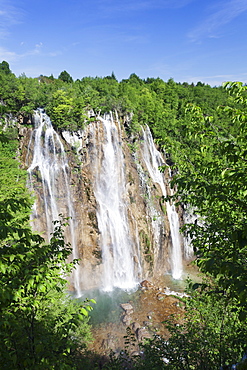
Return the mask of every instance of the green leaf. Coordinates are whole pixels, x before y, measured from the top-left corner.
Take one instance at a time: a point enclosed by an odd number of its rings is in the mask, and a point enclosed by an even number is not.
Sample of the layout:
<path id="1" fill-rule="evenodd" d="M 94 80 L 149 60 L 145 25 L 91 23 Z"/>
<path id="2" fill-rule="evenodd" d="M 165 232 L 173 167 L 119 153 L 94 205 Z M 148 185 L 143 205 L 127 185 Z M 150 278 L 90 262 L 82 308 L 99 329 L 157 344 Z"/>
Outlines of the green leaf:
<path id="1" fill-rule="evenodd" d="M 84 316 L 88 316 L 88 312 L 85 308 L 81 308 L 81 312 Z"/>

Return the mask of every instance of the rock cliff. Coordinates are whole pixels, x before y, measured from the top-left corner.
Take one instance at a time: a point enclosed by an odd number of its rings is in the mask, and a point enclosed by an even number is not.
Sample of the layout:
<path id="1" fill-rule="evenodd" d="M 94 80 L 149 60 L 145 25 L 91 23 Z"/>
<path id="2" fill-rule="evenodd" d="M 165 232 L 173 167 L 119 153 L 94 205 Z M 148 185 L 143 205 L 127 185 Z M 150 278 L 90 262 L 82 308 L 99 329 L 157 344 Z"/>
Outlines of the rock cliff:
<path id="1" fill-rule="evenodd" d="M 65 233 L 67 239 L 73 246 L 73 257 L 81 259 L 77 272 L 77 284 L 72 276 L 71 283 L 72 289 L 81 290 L 98 287 L 111 290 L 114 286 L 130 288 L 142 280 L 156 278 L 165 273 L 170 272 L 175 268 L 172 253 L 174 241 L 172 237 L 171 222 L 167 213 L 167 203 L 163 200 L 164 192 L 170 193 L 168 180 L 169 176 L 168 166 L 162 178 L 163 185 L 154 181 L 147 164 L 147 155 L 152 166 L 156 165 L 151 157 L 158 153 L 146 152 L 149 145 L 144 129 L 136 138 L 129 138 L 123 126 L 111 117 L 97 118 L 81 131 L 72 134 L 68 132 L 56 133 L 44 112 L 38 110 L 31 126 L 21 126 L 19 130 L 21 160 L 29 174 L 29 185 L 36 197 L 32 220 L 33 228 L 42 233 L 47 239 L 52 229 L 52 219 L 59 214 L 73 218 Z M 182 235 L 177 240 L 180 256 L 174 257 L 183 259 L 184 253 Z M 37 140 L 37 131 L 44 122 Z M 50 202 L 54 203 L 50 210 Z M 45 156 L 48 151 L 49 157 Z M 36 163 L 34 158 L 37 154 Z"/>

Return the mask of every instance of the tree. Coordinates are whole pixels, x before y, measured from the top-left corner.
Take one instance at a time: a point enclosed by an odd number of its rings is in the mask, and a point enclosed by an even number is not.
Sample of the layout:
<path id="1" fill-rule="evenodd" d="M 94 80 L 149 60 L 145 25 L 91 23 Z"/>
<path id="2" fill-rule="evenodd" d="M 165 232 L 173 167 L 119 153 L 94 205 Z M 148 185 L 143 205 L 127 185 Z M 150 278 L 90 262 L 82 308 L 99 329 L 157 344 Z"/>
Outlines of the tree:
<path id="1" fill-rule="evenodd" d="M 247 102 L 246 93 L 247 87 L 240 83 L 229 83 L 225 85 L 235 106 L 220 107 L 221 121 L 215 120 L 211 117 L 204 114 L 201 109 L 192 105 L 187 107 L 187 119 L 183 127 L 181 139 L 170 143 L 170 149 L 172 153 L 177 173 L 172 183 L 177 189 L 177 198 L 180 203 L 190 205 L 199 218 L 198 222 L 187 226 L 186 231 L 191 237 L 197 259 L 197 263 L 202 272 L 209 273 L 218 279 L 218 283 L 221 288 L 228 291 L 231 296 L 237 299 L 242 309 L 241 313 L 242 318 L 246 317 L 247 307 L 247 215 L 246 199 L 247 195 L 247 160 L 246 155 L 247 151 L 246 130 L 247 121 L 246 106 Z M 226 118 L 224 122 L 222 119 L 222 113 Z"/>
<path id="2" fill-rule="evenodd" d="M 78 94 L 76 88 L 67 90 L 58 89 L 53 93 L 49 103 L 47 105 L 47 111 L 53 123 L 57 128 L 61 129 L 65 129 L 75 131 L 79 128 L 82 128 L 84 125 L 86 117 L 85 110 L 85 104 L 84 100 L 82 96 Z"/>
<path id="3" fill-rule="evenodd" d="M 0 360 L 2 369 L 77 369 L 76 362 L 80 352 L 91 338 L 87 316 L 91 308 L 90 301 L 81 302 L 70 299 L 65 292 L 67 284 L 66 278 L 71 272 L 76 262 L 66 263 L 67 259 L 71 252 L 70 246 L 64 242 L 62 227 L 67 227 L 65 222 L 54 221 L 55 227 L 50 243 L 46 243 L 42 237 L 32 232 L 29 223 L 31 207 L 31 197 L 25 187 L 24 171 L 18 169 L 18 162 L 13 158 L 13 154 L 15 138 L 14 134 L 8 133 L 8 137 L 1 135 L 0 150 L 0 264 Z"/>
<path id="4" fill-rule="evenodd" d="M 133 356 L 131 352 L 131 344 L 136 345 L 134 338 L 132 338 L 130 329 L 127 329 L 127 343 L 129 347 L 117 357 L 111 359 L 110 363 L 105 366 L 105 369 L 120 369 L 129 368 L 137 370 L 216 370 L 223 368 L 228 369 L 240 360 L 246 348 L 247 332 L 245 325 L 239 318 L 239 309 L 237 299 L 231 299 L 226 292 L 219 291 L 217 283 L 213 285 L 212 280 L 196 285 L 188 282 L 187 289 L 188 297 L 181 299 L 180 305 L 184 307 L 184 314 L 179 316 L 175 315 L 164 323 L 169 332 L 169 339 L 165 338 L 159 335 L 154 335 L 153 338 L 139 345 L 141 351 L 139 356 Z"/>
<path id="5" fill-rule="evenodd" d="M 5 74 L 10 74 L 11 72 L 8 62 L 4 61 L 3 60 L 0 64 L 0 74 L 1 72 Z"/>
<path id="6" fill-rule="evenodd" d="M 234 364 L 240 360 L 246 348 L 247 330 L 246 332 L 245 324 L 240 321 L 238 317 L 239 308 L 237 308 L 237 301 L 229 299 L 228 295 L 219 291 L 217 287 L 210 284 L 210 294 L 208 282 L 205 286 L 201 285 L 199 289 L 194 290 L 191 285 L 188 291 L 189 297 L 185 299 L 185 313 L 183 317 L 178 318 L 174 317 L 167 325 L 170 335 L 168 342 L 157 336 L 149 343 L 144 346 L 145 359 L 143 365 L 143 369 L 147 369 L 148 364 L 157 363 L 157 367 L 150 366 L 150 369 L 188 370 L 192 369 L 209 370 L 219 370 L 221 366 Z"/>
<path id="7" fill-rule="evenodd" d="M 0 273 L 1 280 L 0 287 L 0 314 L 1 318 L 0 325 L 0 336 L 1 340 L 0 357 L 3 369 L 34 369 L 52 368 L 71 369 L 74 357 L 90 338 L 90 334 L 86 319 L 87 311 L 91 309 L 89 303 L 72 302 L 63 292 L 67 282 L 61 275 L 65 276 L 71 273 L 74 263 L 69 264 L 65 261 L 71 253 L 71 249 L 65 245 L 61 227 L 57 224 L 53 235 L 49 244 L 46 244 L 40 236 L 32 234 L 28 229 L 18 229 L 6 239 L 1 241 L 0 256 L 1 256 Z"/>
<path id="8" fill-rule="evenodd" d="M 58 79 L 63 80 L 61 81 L 69 83 L 73 82 L 73 79 L 72 78 L 68 72 L 64 70 L 65 71 L 62 71 L 58 77 Z"/>

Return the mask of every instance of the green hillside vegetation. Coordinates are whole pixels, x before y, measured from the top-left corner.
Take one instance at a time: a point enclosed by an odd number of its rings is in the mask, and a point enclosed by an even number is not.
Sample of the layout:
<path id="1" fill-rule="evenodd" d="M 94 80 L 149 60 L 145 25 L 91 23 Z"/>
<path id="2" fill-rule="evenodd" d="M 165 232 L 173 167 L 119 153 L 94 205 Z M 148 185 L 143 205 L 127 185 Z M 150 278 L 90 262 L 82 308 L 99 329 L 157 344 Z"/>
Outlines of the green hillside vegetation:
<path id="1" fill-rule="evenodd" d="M 62 276 L 69 276 L 76 262 L 68 263 L 66 261 L 71 252 L 70 246 L 65 244 L 62 231 L 66 224 L 66 220 L 56 221 L 54 233 L 49 244 L 45 243 L 44 239 L 31 231 L 29 223 L 32 203 L 31 197 L 26 188 L 26 172 L 19 168 L 20 164 L 15 157 L 18 145 L 16 128 L 10 124 L 6 127 L 2 122 L 0 129 L 0 251 L 0 357 L 1 369 L 76 369 L 81 356 L 91 338 L 90 327 L 88 323 L 88 313 L 91 309 L 92 301 L 84 302 L 79 302 L 68 297 L 66 292 L 67 286 L 67 280 Z"/>
<path id="2" fill-rule="evenodd" d="M 2 68 L 0 62 L 0 85 L 1 113 L 24 114 L 31 114 L 34 109 L 44 107 L 51 118 L 54 125 L 59 129 L 66 128 L 72 131 L 85 126 L 88 110 L 92 109 L 97 113 L 103 113 L 117 110 L 120 118 L 134 112 L 131 129 L 135 131 L 141 124 L 149 124 L 156 138 L 163 138 L 164 130 L 176 131 L 178 124 L 182 125 L 184 118 L 184 108 L 187 103 L 193 103 L 200 106 L 207 115 L 221 116 L 216 111 L 217 106 L 230 104 L 228 95 L 222 87 L 211 87 L 200 82 L 194 85 L 176 83 L 171 79 L 166 82 L 159 78 L 149 78 L 142 80 L 135 74 L 131 74 L 129 78 L 118 82 L 114 74 L 106 77 L 85 77 L 80 80 L 73 81 L 68 72 L 63 71 L 58 78 L 42 76 L 35 78 L 28 78 L 24 74 L 18 77 Z"/>
<path id="3" fill-rule="evenodd" d="M 168 325 L 171 335 L 169 343 L 158 337 L 143 346 L 146 355 L 126 363 L 126 355 L 110 361 L 104 369 L 121 369 L 128 368 L 154 370 L 158 369 L 183 370 L 217 370 L 226 364 L 237 363 L 247 349 L 246 319 L 247 315 L 247 115 L 247 87 L 240 83 L 228 83 L 220 87 L 211 87 L 200 82 L 196 84 L 178 83 L 171 79 L 166 82 L 159 78 L 141 79 L 135 74 L 119 82 L 114 75 L 103 77 L 87 77 L 74 81 L 67 71 L 62 71 L 58 78 L 43 76 L 29 78 L 24 75 L 17 77 L 12 73 L 7 62 L 1 62 L 0 67 L 0 114 L 2 122 L 0 141 L 0 220 L 1 224 L 0 243 L 1 260 L 0 265 L 0 336 L 1 340 L 0 361 L 8 369 L 84 369 L 79 361 L 79 352 L 91 337 L 85 313 L 91 308 L 89 303 L 79 304 L 68 300 L 64 294 L 66 283 L 60 276 L 61 266 L 68 274 L 74 265 L 64 263 L 71 249 L 63 241 L 61 224 L 57 224 L 54 236 L 48 246 L 41 237 L 32 233 L 28 223 L 32 201 L 25 187 L 25 173 L 15 158 L 18 144 L 14 125 L 3 131 L 5 117 L 23 115 L 25 123 L 35 109 L 40 107 L 45 109 L 57 130 L 75 130 L 83 128 L 91 119 L 88 115 L 89 109 L 101 114 L 115 110 L 123 121 L 130 140 L 139 139 L 141 125 L 149 125 L 159 147 L 165 151 L 167 160 L 173 171 L 172 185 L 177 190 L 173 200 L 183 207 L 189 207 L 199 217 L 196 222 L 185 227 L 183 231 L 192 237 L 197 265 L 207 278 L 203 284 L 189 284 L 190 298 L 186 299 L 183 326 L 174 326 L 172 321 Z M 247 369 L 247 365 L 240 363 L 238 369 Z M 56 311 L 50 310 L 55 303 Z"/>

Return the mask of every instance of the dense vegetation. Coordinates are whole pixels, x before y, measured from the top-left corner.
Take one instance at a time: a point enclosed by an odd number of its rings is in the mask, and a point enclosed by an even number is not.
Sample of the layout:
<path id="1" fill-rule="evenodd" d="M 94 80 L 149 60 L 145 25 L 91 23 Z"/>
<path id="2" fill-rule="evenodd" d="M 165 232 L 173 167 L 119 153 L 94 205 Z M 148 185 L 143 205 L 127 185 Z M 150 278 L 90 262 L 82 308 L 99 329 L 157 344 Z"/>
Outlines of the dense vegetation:
<path id="1" fill-rule="evenodd" d="M 201 106 L 207 115 L 216 115 L 217 105 L 226 105 L 228 101 L 228 95 L 222 87 L 211 87 L 198 82 L 196 86 L 185 83 L 181 84 L 176 83 L 171 79 L 166 82 L 159 78 L 149 78 L 142 80 L 136 74 L 131 74 L 129 78 L 118 82 L 114 74 L 106 77 L 85 77 L 80 80 L 73 81 L 67 72 L 63 71 L 58 78 L 42 76 L 35 78 L 29 78 L 24 75 L 17 77 L 12 73 L 2 68 L 0 63 L 0 113 L 27 114 L 39 107 L 44 107 L 51 118 L 54 125 L 59 129 L 67 128 L 73 130 L 83 127 L 86 123 L 88 110 L 93 109 L 95 113 L 103 113 L 116 110 L 121 118 L 134 113 L 130 129 L 135 132 L 142 124 L 149 124 L 156 138 L 162 139 L 166 130 L 179 135 L 179 125 L 183 125 L 184 115 L 184 107 L 189 101 Z"/>
<path id="2" fill-rule="evenodd" d="M 19 162 L 14 158 L 18 147 L 16 127 L 10 124 L 0 131 L 0 288 L 0 359 L 1 369 L 75 369 L 81 360 L 80 356 L 87 343 L 91 338 L 90 328 L 88 322 L 88 312 L 91 308 L 90 302 L 78 302 L 68 297 L 66 293 L 67 280 L 64 278 L 70 274 L 75 262 L 67 263 L 67 258 L 71 253 L 71 247 L 65 244 L 63 236 L 62 228 L 66 226 L 66 220 L 56 221 L 53 235 L 49 243 L 45 243 L 42 237 L 32 232 L 29 223 L 32 202 L 31 197 L 26 188 L 26 172 L 19 168 Z"/>
<path id="3" fill-rule="evenodd" d="M 119 369 L 129 366 L 138 369 L 217 369 L 226 364 L 236 363 L 247 348 L 246 318 L 247 314 L 247 226 L 246 208 L 247 192 L 247 139 L 246 135 L 247 113 L 247 88 L 240 83 L 229 83 L 222 87 L 211 87 L 200 82 L 196 84 L 176 83 L 171 79 L 165 82 L 159 78 L 149 78 L 143 80 L 133 73 L 128 79 L 118 82 L 114 74 L 106 77 L 87 77 L 74 81 L 66 71 L 61 72 L 58 78 L 42 76 L 30 79 L 24 75 L 17 77 L 12 73 L 7 62 L 1 62 L 0 67 L 0 112 L 2 119 L 10 114 L 27 118 L 36 107 L 44 107 L 58 130 L 83 128 L 90 119 L 88 112 L 93 109 L 94 114 L 116 111 L 122 119 L 131 138 L 138 138 L 140 125 L 149 125 L 157 142 L 165 151 L 174 174 L 172 182 L 177 191 L 174 200 L 198 216 L 196 222 L 186 226 L 184 231 L 192 237 L 198 267 L 209 277 L 206 284 L 190 286 L 190 297 L 185 303 L 185 315 L 182 326 L 169 325 L 171 337 L 168 343 L 157 337 L 144 346 L 145 356 L 126 363 L 126 355 L 113 360 L 104 368 Z M 7 133 L 1 133 L 0 152 L 0 221 L 1 225 L 0 244 L 1 261 L 0 266 L 1 281 L 0 286 L 0 335 L 1 339 L 0 362 L 7 365 L 3 368 L 22 369 L 80 369 L 78 352 L 90 337 L 85 316 L 85 305 L 69 301 L 64 294 L 65 281 L 60 276 L 61 266 L 68 274 L 73 266 L 64 262 L 70 250 L 64 243 L 59 223 L 50 244 L 45 244 L 41 237 L 33 234 L 28 225 L 31 201 L 24 184 L 25 175 L 13 157 L 17 145 L 15 127 L 8 127 Z M 239 369 L 246 365 L 240 364 Z"/>

